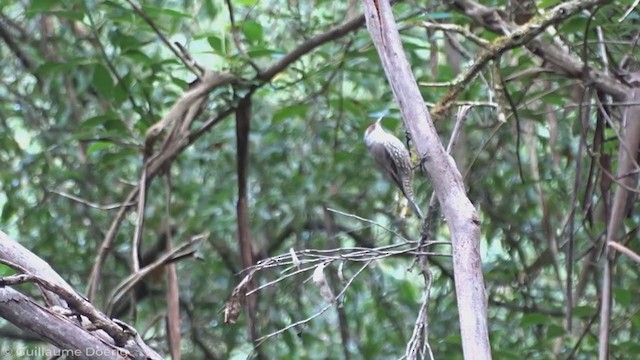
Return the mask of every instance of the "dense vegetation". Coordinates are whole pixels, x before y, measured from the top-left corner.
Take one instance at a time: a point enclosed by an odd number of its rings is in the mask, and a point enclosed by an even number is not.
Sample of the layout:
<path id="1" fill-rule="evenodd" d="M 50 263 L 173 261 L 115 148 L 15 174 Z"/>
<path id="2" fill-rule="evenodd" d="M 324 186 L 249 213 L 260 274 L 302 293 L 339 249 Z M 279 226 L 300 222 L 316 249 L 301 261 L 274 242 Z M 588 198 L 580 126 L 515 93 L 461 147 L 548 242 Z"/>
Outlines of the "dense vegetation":
<path id="1" fill-rule="evenodd" d="M 423 302 L 428 304 L 428 343 L 436 359 L 462 359 L 451 259 L 450 230 L 437 212 L 428 266 L 432 280 L 428 288 L 414 256 L 423 223 L 404 209 L 396 190 L 377 170 L 362 141 L 364 130 L 381 115 L 386 129 L 411 144 L 363 18 L 359 1 L 159 0 L 131 1 L 7 0 L 0 9 L 0 77 L 0 229 L 44 259 L 79 292 L 88 295 L 96 307 L 134 326 L 148 345 L 167 357 L 170 352 L 166 321 L 168 296 L 179 297 L 180 351 L 183 359 L 264 357 L 269 358 L 400 358 L 405 351 Z M 480 5 L 472 1 L 421 2 L 400 1 L 392 6 L 405 49 L 425 101 L 434 112 L 449 103 L 452 109 L 434 117 L 441 140 L 446 146 L 457 120 L 464 122 L 453 155 L 480 219 L 483 270 L 489 305 L 488 319 L 493 356 L 497 359 L 595 358 L 598 353 L 607 256 L 605 244 L 615 206 L 624 208 L 623 222 L 615 240 L 633 251 L 638 251 L 638 148 L 624 147 L 634 104 L 623 96 L 633 93 L 633 71 L 637 70 L 638 12 L 625 13 L 633 1 L 597 2 L 548 25 L 544 20 L 561 1 L 493 1 Z M 621 254 L 611 256 L 610 357 L 623 359 L 640 352 L 640 318 L 635 300 L 640 296 L 637 262 Z M 150 129 L 169 113 L 181 97 L 198 87 L 198 66 L 234 76 L 212 91 L 173 157 L 157 160 L 173 124 L 165 125 L 158 141 L 149 141 Z M 137 229 L 141 231 L 139 267 L 144 267 L 178 246 L 202 234 L 188 253 L 146 275 L 127 295 L 115 300 L 115 289 L 137 269 L 131 261 Z M 223 307 L 246 273 L 247 261 L 261 264 L 253 274 L 253 286 L 267 285 L 247 304 L 254 312 L 251 317 L 243 310 L 234 324 L 224 324 Z M 4 321 L 0 330 L 0 348 L 14 351 L 43 344 Z M 514 28 L 544 22 L 544 30 L 538 37 L 517 39 L 501 32 L 487 14 L 503 18 Z M 417 199 L 426 214 L 433 191 L 427 174 L 418 169 L 413 183 Z M 115 236 L 97 278 L 90 279 L 100 248 L 111 234 Z M 243 110 L 250 120 L 248 158 L 243 160 Z M 633 172 L 620 174 L 620 148 L 631 154 Z M 630 191 L 624 204 L 616 203 L 614 195 L 623 176 Z M 247 214 L 237 203 L 246 165 Z M 323 314 L 274 336 L 264 337 L 327 308 Z M 346 287 L 337 307 L 327 301 L 326 285 L 337 295 Z M 139 190 L 145 191 L 144 224 L 139 223 Z M 463 90 L 451 103 L 444 102 L 453 85 Z M 39 299 L 37 287 L 24 285 L 18 289 Z M 481 63 L 477 76 L 465 77 L 465 69 Z M 238 243 L 248 228 L 250 249 Z M 567 56 L 560 62 L 552 58 L 554 49 Z M 166 278 L 175 270 L 177 289 Z M 10 266 L 2 266 L 2 275 L 15 273 Z M 324 263 L 324 282 L 317 267 Z M 494 52 L 504 42 L 514 45 Z M 288 277 L 298 268 L 308 270 Z"/>

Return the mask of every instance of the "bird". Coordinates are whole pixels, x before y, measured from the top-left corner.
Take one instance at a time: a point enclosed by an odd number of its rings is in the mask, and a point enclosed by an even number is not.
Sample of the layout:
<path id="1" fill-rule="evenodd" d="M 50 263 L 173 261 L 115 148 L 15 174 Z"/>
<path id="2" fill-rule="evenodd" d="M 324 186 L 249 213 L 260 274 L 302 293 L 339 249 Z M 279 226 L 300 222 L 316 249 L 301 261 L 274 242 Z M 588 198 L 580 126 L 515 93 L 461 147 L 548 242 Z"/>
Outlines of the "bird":
<path id="1" fill-rule="evenodd" d="M 380 124 L 383 117 L 380 117 L 378 120 L 367 128 L 364 135 L 364 142 L 369 152 L 373 157 L 375 161 L 386 177 L 394 183 L 401 191 L 415 214 L 421 219 L 423 218 L 422 213 L 415 201 L 412 185 L 413 174 L 409 151 L 405 146 L 398 138 L 384 130 Z"/>

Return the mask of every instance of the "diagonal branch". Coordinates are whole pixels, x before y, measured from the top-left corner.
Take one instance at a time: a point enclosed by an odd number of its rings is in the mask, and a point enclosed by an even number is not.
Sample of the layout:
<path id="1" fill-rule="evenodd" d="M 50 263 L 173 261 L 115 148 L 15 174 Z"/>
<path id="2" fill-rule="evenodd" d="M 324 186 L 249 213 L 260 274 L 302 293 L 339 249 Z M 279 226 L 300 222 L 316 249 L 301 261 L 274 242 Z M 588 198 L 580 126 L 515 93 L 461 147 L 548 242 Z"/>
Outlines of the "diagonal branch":
<path id="1" fill-rule="evenodd" d="M 330 41 L 336 40 L 353 31 L 361 27 L 364 23 L 364 15 L 361 15 L 353 19 L 349 20 L 342 24 L 332 28 L 325 32 L 312 37 L 300 45 L 257 76 L 262 81 L 268 82 L 278 73 L 282 71 L 291 64 L 299 59 L 304 55 L 321 45 Z"/>
<path id="2" fill-rule="evenodd" d="M 378 53 L 395 98 L 400 108 L 405 126 L 415 144 L 423 165 L 430 177 L 452 236 L 454 276 L 460 323 L 463 353 L 465 358 L 482 360 L 491 359 L 487 321 L 487 301 L 481 264 L 480 249 L 480 223 L 474 207 L 467 196 L 462 177 L 453 160 L 443 147 L 422 97 L 409 63 L 406 57 L 394 17 L 388 2 L 383 0 L 364 0 L 365 14 L 368 29 Z"/>
<path id="3" fill-rule="evenodd" d="M 161 40 L 188 69 L 197 76 L 200 77 L 202 74 L 199 67 L 191 62 L 180 52 L 175 48 L 150 17 L 137 5 L 131 0 L 126 0 L 134 10 L 156 33 Z"/>
<path id="4" fill-rule="evenodd" d="M 590 68 L 584 69 L 587 65 L 583 61 L 555 45 L 538 38 L 547 28 L 551 27 L 584 10 L 610 2 L 610 0 L 574 0 L 563 3 L 546 12 L 540 18 L 531 21 L 522 26 L 518 26 L 505 20 L 497 9 L 485 6 L 472 0 L 453 0 L 453 6 L 489 30 L 505 36 L 497 41 L 477 59 L 473 66 L 458 78 L 454 83 L 454 87 L 444 96 L 431 113 L 435 121 L 446 115 L 451 107 L 453 102 L 465 87 L 477 74 L 487 62 L 497 57 L 506 51 L 523 45 L 532 52 L 552 64 L 566 75 L 592 82 L 596 88 L 619 98 L 624 98 L 628 92 L 629 87 L 601 70 Z"/>
<path id="5" fill-rule="evenodd" d="M 194 247 L 196 244 L 206 238 L 207 234 L 195 235 L 187 241 L 169 250 L 152 263 L 142 268 L 138 271 L 132 274 L 122 281 L 114 290 L 107 305 L 107 313 L 111 313 L 114 305 L 121 301 L 139 282 L 143 280 L 149 275 L 155 271 L 177 260 L 186 256 L 191 256 L 195 252 Z"/>
<path id="6" fill-rule="evenodd" d="M 66 349 L 78 350 L 83 355 L 89 350 L 96 350 L 106 343 L 111 345 L 110 358 L 121 358 L 112 356 L 115 353 L 127 351 L 133 354 L 132 359 L 161 359 L 158 355 L 139 339 L 137 333 L 126 324 L 111 319 L 97 309 L 86 299 L 80 295 L 46 262 L 0 231 L 0 262 L 19 270 L 22 274 L 2 278 L 0 285 L 0 315 L 23 329 L 30 329 L 51 343 L 59 345 Z M 49 308 L 45 308 L 19 293 L 1 287 L 18 284 L 26 282 L 36 283 L 42 290 L 48 304 L 54 304 Z M 74 320 L 72 331 L 62 332 L 69 324 L 68 319 L 60 314 L 60 313 L 81 314 L 82 326 Z M 74 333 L 73 342 L 64 338 Z M 50 330 L 43 332 L 43 327 Z M 88 355 L 79 358 L 90 358 Z M 97 329 L 101 331 L 88 332 Z M 58 326 L 52 326 L 57 322 Z"/>

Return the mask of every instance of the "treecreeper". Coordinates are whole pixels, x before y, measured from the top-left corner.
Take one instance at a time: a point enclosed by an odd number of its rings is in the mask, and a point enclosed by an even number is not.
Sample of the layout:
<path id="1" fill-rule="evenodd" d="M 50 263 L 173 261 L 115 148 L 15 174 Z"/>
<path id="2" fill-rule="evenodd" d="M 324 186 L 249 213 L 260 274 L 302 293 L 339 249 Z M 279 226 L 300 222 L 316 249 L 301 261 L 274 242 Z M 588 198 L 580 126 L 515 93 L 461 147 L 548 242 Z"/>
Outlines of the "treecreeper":
<path id="1" fill-rule="evenodd" d="M 365 144 L 370 153 L 379 167 L 387 178 L 397 186 L 408 201 L 409 205 L 413 211 L 419 218 L 423 217 L 421 211 L 415 202 L 412 184 L 413 178 L 412 166 L 409 152 L 405 146 L 398 138 L 384 130 L 381 125 L 382 116 L 376 122 L 369 126 L 365 132 L 364 137 Z"/>

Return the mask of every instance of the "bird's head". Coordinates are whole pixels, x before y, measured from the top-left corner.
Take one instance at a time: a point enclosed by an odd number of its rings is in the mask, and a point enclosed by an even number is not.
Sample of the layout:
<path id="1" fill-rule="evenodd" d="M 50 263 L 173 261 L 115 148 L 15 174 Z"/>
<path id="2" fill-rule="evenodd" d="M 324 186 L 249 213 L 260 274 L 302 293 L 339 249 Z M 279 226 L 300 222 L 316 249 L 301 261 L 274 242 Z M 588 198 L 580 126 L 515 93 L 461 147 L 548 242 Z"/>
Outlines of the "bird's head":
<path id="1" fill-rule="evenodd" d="M 380 124 L 383 117 L 381 117 L 377 120 L 366 129 L 364 139 L 365 137 L 365 142 L 367 145 L 371 142 L 373 141 L 372 138 L 373 137 L 381 132 L 384 133 L 384 131 L 381 126 Z"/>

